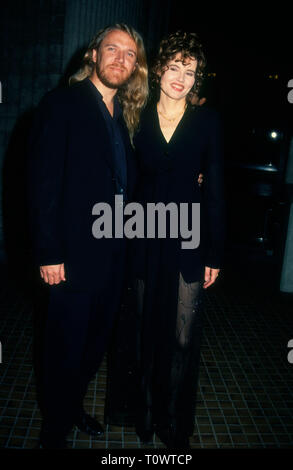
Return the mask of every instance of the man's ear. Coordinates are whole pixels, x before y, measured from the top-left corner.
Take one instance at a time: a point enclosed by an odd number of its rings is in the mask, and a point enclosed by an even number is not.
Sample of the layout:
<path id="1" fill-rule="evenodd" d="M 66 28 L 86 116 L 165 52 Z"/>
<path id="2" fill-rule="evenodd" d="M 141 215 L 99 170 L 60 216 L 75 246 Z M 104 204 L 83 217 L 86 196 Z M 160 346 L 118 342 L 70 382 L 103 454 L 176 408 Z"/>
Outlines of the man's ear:
<path id="1" fill-rule="evenodd" d="M 95 49 L 93 49 L 92 54 L 92 60 L 95 64 L 97 61 L 97 50 Z"/>

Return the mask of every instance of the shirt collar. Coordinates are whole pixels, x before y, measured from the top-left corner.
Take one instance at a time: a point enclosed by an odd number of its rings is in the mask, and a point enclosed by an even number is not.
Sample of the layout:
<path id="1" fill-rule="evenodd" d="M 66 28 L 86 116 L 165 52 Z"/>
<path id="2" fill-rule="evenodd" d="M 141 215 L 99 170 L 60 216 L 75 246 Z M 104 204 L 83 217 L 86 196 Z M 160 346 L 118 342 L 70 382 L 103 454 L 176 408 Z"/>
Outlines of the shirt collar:
<path id="1" fill-rule="evenodd" d="M 119 118 L 122 113 L 122 112 L 118 97 L 116 92 L 114 99 L 114 112 L 113 117 L 115 120 Z M 84 80 L 88 81 L 91 86 L 92 87 L 93 87 L 96 92 L 96 95 L 99 100 L 99 101 L 103 101 L 103 96 L 98 89 L 93 83 L 90 79 L 91 78 L 87 78 Z M 105 105 L 104 101 L 103 104 Z"/>

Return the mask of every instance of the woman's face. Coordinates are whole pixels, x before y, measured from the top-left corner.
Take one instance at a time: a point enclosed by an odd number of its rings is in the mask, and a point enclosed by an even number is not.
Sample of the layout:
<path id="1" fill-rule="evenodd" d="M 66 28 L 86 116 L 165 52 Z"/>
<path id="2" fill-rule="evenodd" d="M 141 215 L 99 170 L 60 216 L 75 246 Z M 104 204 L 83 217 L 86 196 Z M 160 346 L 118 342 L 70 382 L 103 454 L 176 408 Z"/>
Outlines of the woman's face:
<path id="1" fill-rule="evenodd" d="M 182 60 L 181 53 L 177 53 L 175 57 L 167 63 L 167 70 L 163 72 L 161 76 L 160 87 L 162 92 L 170 98 L 177 100 L 185 98 L 194 84 L 195 80 L 195 76 L 197 64 L 196 60 L 192 58 L 185 59 L 183 64 Z"/>

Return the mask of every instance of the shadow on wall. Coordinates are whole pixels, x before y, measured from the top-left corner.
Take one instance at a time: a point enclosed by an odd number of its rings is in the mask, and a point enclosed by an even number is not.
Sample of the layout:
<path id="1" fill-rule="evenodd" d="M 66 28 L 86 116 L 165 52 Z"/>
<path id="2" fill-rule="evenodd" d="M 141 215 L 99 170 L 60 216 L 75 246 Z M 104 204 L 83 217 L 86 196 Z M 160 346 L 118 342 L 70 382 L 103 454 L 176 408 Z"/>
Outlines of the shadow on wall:
<path id="1" fill-rule="evenodd" d="M 27 181 L 28 143 L 30 132 L 34 117 L 35 108 L 31 107 L 18 117 L 10 137 L 4 160 L 2 180 L 3 182 L 2 194 L 3 198 L 3 231 L 5 258 L 5 277 L 9 277 L 12 283 L 23 286 L 25 282 L 28 286 L 33 278 L 36 274 L 36 267 L 33 266 L 32 251 L 30 236 L 27 201 Z M 86 47 L 77 50 L 72 57 L 58 83 L 57 88 L 68 86 L 69 77 L 79 69 Z"/>
<path id="2" fill-rule="evenodd" d="M 57 86 L 64 87 L 68 86 L 68 84 L 70 76 L 77 72 L 81 65 L 82 61 L 82 60 L 87 49 L 87 45 L 86 45 L 81 48 L 78 49 L 74 54 L 70 60 L 64 72 L 59 81 L 59 85 Z"/>
<path id="3" fill-rule="evenodd" d="M 39 270 L 33 263 L 29 223 L 29 217 L 27 199 L 28 188 L 27 167 L 29 154 L 28 141 L 34 117 L 35 108 L 30 108 L 19 117 L 12 132 L 5 157 L 3 171 L 3 217 L 4 243 L 6 255 L 5 278 L 5 284 L 9 287 L 11 296 L 22 294 L 26 307 L 32 305 L 34 334 L 33 338 L 33 363 L 35 374 L 37 399 L 40 408 L 42 411 L 42 396 L 41 391 L 43 334 L 46 321 L 47 290 L 40 281 Z"/>
<path id="4" fill-rule="evenodd" d="M 7 273 L 14 282 L 22 282 L 27 279 L 31 267 L 30 256 L 30 247 L 27 204 L 27 177 L 26 179 L 28 137 L 33 118 L 34 108 L 31 108 L 26 111 L 18 118 L 11 135 L 5 156 L 3 168 L 3 229 L 4 245 L 8 269 Z"/>
<path id="5" fill-rule="evenodd" d="M 3 233 L 5 256 L 3 264 L 1 261 L 0 277 L 11 290 L 12 295 L 19 293 L 24 294 L 26 300 L 30 303 L 32 302 L 34 338 L 33 347 L 33 363 L 35 372 L 37 399 L 39 406 L 42 412 L 42 395 L 41 391 L 43 334 L 45 326 L 48 295 L 47 287 L 42 281 L 39 274 L 39 267 L 34 264 L 32 245 L 30 234 L 28 199 L 28 182 L 29 138 L 34 119 L 36 108 L 30 107 L 18 117 L 10 137 L 4 159 L 2 179 L 3 227 Z M 68 86 L 68 78 L 78 70 L 85 50 L 80 48 L 73 56 L 58 83 L 57 88 Z"/>

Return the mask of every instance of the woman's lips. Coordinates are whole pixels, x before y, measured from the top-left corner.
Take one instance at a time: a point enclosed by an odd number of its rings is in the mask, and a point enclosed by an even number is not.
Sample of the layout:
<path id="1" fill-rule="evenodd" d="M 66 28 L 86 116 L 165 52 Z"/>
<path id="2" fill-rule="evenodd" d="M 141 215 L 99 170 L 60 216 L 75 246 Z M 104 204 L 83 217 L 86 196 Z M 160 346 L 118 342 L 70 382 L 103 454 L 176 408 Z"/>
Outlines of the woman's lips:
<path id="1" fill-rule="evenodd" d="M 182 92 L 184 90 L 184 86 L 176 84 L 171 84 L 171 86 L 175 91 Z"/>

